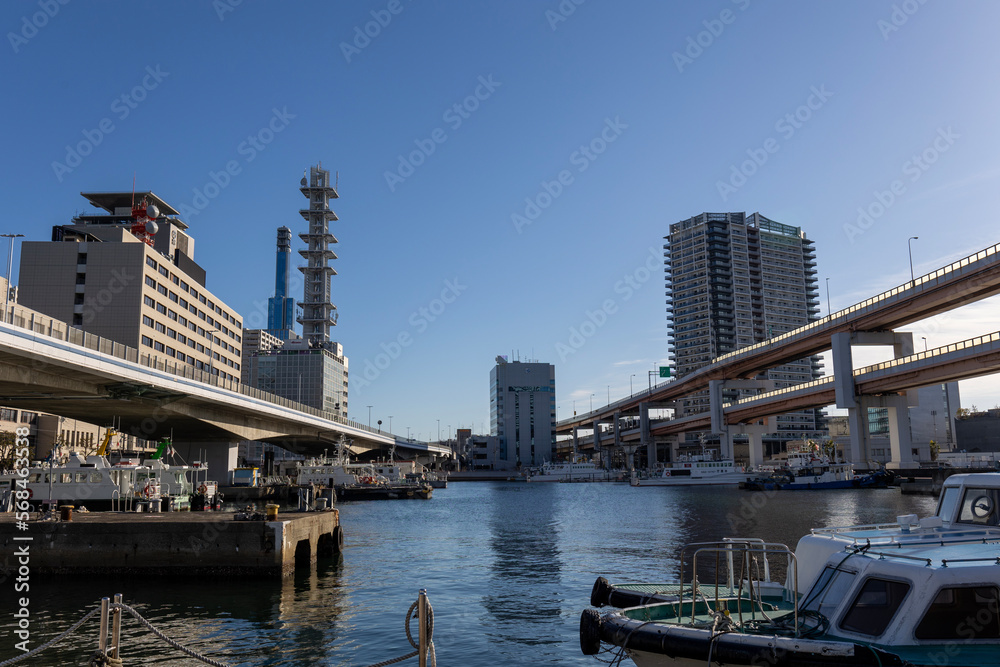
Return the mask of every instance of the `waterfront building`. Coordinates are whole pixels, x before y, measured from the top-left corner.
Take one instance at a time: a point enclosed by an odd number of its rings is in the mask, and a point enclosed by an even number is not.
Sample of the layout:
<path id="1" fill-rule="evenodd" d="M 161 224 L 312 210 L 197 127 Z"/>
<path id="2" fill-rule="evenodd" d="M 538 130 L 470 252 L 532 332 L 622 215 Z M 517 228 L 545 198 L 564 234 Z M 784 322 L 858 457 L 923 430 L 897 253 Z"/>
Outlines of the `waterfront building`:
<path id="1" fill-rule="evenodd" d="M 494 367 L 490 373 L 491 435 L 499 438 L 498 451 L 495 461 L 495 469 L 507 469 L 539 465 L 544 462 L 553 460 L 555 449 L 555 434 L 554 427 L 556 415 L 555 382 L 555 368 L 551 364 L 535 362 L 507 361 L 506 357 L 498 356 Z"/>
<path id="2" fill-rule="evenodd" d="M 241 370 L 242 318 L 206 287 L 206 271 L 193 260 L 194 241 L 172 207 L 152 192 L 81 193 L 90 203 L 105 213 L 76 215 L 70 224 L 53 226 L 52 241 L 22 243 L 18 297 L 20 304 L 88 332 L 117 342 L 169 363 L 183 363 L 225 380 L 239 381 Z"/>
<path id="3" fill-rule="evenodd" d="M 677 377 L 683 377 L 724 354 L 765 340 L 817 320 L 819 311 L 814 244 L 800 228 L 770 220 L 759 213 L 704 213 L 672 224 L 664 246 L 667 303 L 668 337 Z M 785 440 L 801 437 L 821 437 L 825 434 L 822 410 L 806 410 L 777 416 L 777 432 L 764 437 L 765 448 L 774 451 Z M 762 375 L 778 389 L 820 378 L 821 361 L 814 356 L 785 364 Z M 678 417 L 710 411 L 707 391 L 678 401 Z M 734 400 L 747 390 L 725 390 L 724 401 Z"/>

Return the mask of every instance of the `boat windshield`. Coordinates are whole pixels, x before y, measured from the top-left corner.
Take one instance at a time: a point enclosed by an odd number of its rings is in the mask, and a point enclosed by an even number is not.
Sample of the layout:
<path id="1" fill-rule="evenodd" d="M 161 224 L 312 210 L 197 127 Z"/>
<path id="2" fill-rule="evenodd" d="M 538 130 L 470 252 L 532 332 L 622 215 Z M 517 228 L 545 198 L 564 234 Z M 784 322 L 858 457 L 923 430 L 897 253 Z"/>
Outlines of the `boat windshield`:
<path id="1" fill-rule="evenodd" d="M 955 512 L 960 494 L 961 488 L 957 486 L 945 487 L 941 495 L 937 515 L 945 522 L 951 522 L 955 516 Z"/>
<path id="2" fill-rule="evenodd" d="M 958 519 L 959 523 L 967 523 L 979 525 L 996 526 L 1000 523 L 1000 512 L 998 512 L 998 500 L 1000 500 L 1000 490 L 987 488 L 966 488 L 963 496 Z"/>
<path id="3" fill-rule="evenodd" d="M 827 566 L 821 574 L 807 596 L 803 600 L 800 609 L 814 611 L 827 618 L 832 617 L 855 581 L 857 573 L 831 566 Z"/>

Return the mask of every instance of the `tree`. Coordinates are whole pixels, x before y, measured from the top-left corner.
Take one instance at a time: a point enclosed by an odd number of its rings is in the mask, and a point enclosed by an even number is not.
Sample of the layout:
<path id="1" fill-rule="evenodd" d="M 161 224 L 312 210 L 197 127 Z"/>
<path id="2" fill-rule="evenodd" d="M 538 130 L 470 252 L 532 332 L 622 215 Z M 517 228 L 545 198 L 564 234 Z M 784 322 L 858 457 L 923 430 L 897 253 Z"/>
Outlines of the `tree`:
<path id="1" fill-rule="evenodd" d="M 936 461 L 938 457 L 940 450 L 940 446 L 933 439 L 929 441 L 929 445 L 930 455 L 931 461 Z"/>
<path id="2" fill-rule="evenodd" d="M 14 469 L 17 435 L 13 431 L 2 431 L 0 434 L 0 469 Z"/>

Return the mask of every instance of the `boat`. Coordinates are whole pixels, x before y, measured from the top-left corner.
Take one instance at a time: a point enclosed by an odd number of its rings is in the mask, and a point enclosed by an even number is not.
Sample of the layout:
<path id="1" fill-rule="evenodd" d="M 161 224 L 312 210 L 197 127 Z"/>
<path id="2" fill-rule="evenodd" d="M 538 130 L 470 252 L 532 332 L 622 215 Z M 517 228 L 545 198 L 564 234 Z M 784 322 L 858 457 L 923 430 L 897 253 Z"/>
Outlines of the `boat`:
<path id="1" fill-rule="evenodd" d="M 632 486 L 680 486 L 703 485 L 737 485 L 747 480 L 747 473 L 731 459 L 724 460 L 714 458 L 707 453 L 680 456 L 677 461 L 670 464 L 662 464 L 651 470 L 633 472 L 630 482 Z"/>
<path id="2" fill-rule="evenodd" d="M 431 499 L 433 489 L 430 484 L 420 479 L 410 478 L 403 472 L 403 468 L 390 460 L 389 464 L 381 466 L 393 479 L 379 473 L 375 463 L 351 463 L 346 451 L 346 443 L 343 438 L 338 445 L 336 455 L 331 458 L 310 459 L 299 466 L 296 479 L 300 487 L 306 486 L 334 488 L 337 500 L 406 499 L 414 498 Z"/>
<path id="3" fill-rule="evenodd" d="M 52 509 L 60 505 L 72 505 L 94 511 L 135 509 L 142 503 L 150 509 L 160 509 L 164 497 L 155 472 L 147 466 L 139 465 L 138 460 L 124 459 L 112 465 L 105 456 L 95 455 L 84 456 L 77 452 L 70 451 L 66 462 L 61 464 L 34 462 L 27 468 L 27 479 L 23 486 L 16 480 L 12 481 L 16 488 L 27 490 L 28 500 L 40 507 L 48 506 Z"/>
<path id="4" fill-rule="evenodd" d="M 596 656 L 604 642 L 640 667 L 712 664 L 842 666 L 854 665 L 927 667 L 1000 666 L 1000 504 L 1000 472 L 953 475 L 945 480 L 935 516 L 900 515 L 893 523 L 812 529 L 791 552 L 784 546 L 746 538 L 686 546 L 680 555 L 681 572 L 696 572 L 688 584 L 674 583 L 650 590 L 634 584 L 615 587 L 599 580 L 591 597 L 594 605 L 631 604 L 602 614 L 596 609 L 585 609 L 579 622 L 582 653 Z M 776 558 L 785 575 L 780 583 L 770 580 L 767 562 Z"/>
<path id="5" fill-rule="evenodd" d="M 753 478 L 748 478 L 740 487 L 749 490 L 807 490 L 861 488 L 886 488 L 895 476 L 893 472 L 882 469 L 863 475 L 855 474 L 852 464 L 845 462 L 832 461 L 826 456 L 819 456 L 813 453 L 789 453 L 786 465 L 777 468 L 763 469 L 763 474 Z"/>
<path id="6" fill-rule="evenodd" d="M 593 461 L 588 461 L 579 456 L 575 460 L 564 462 L 543 462 L 539 467 L 526 469 L 523 473 L 523 480 L 529 482 L 593 482 L 622 481 L 621 472 L 609 470 L 603 468 Z"/>

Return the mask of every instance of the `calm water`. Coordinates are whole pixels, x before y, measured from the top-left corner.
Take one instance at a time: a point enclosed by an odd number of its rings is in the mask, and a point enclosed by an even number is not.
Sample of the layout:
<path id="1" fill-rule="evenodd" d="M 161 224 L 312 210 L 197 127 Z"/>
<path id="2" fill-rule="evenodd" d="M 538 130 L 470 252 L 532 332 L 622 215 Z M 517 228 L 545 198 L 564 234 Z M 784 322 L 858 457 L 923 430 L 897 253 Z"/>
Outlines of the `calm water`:
<path id="1" fill-rule="evenodd" d="M 471 667 L 504 664 L 600 665 L 579 653 L 578 622 L 597 575 L 616 581 L 661 581 L 677 576 L 677 550 L 685 543 L 740 535 L 793 544 L 812 527 L 890 521 L 901 513 L 933 514 L 936 499 L 901 495 L 897 489 L 755 494 L 727 488 L 632 488 L 624 484 L 495 483 L 453 483 L 429 501 L 377 501 L 339 504 L 346 543 L 344 555 L 282 582 L 116 580 L 112 578 L 31 580 L 32 647 L 68 628 L 101 598 L 119 592 L 167 635 L 218 660 L 241 665 L 367 665 L 409 653 L 402 621 L 419 588 L 426 588 L 435 613 L 434 637 L 439 665 Z M 126 664 L 203 665 L 175 651 L 126 616 L 122 646 Z M 96 617 L 60 648 L 47 650 L 33 665 L 85 664 L 96 646 Z M 8 607 L 13 596 L 10 580 L 3 582 L 0 661 L 16 656 Z"/>

